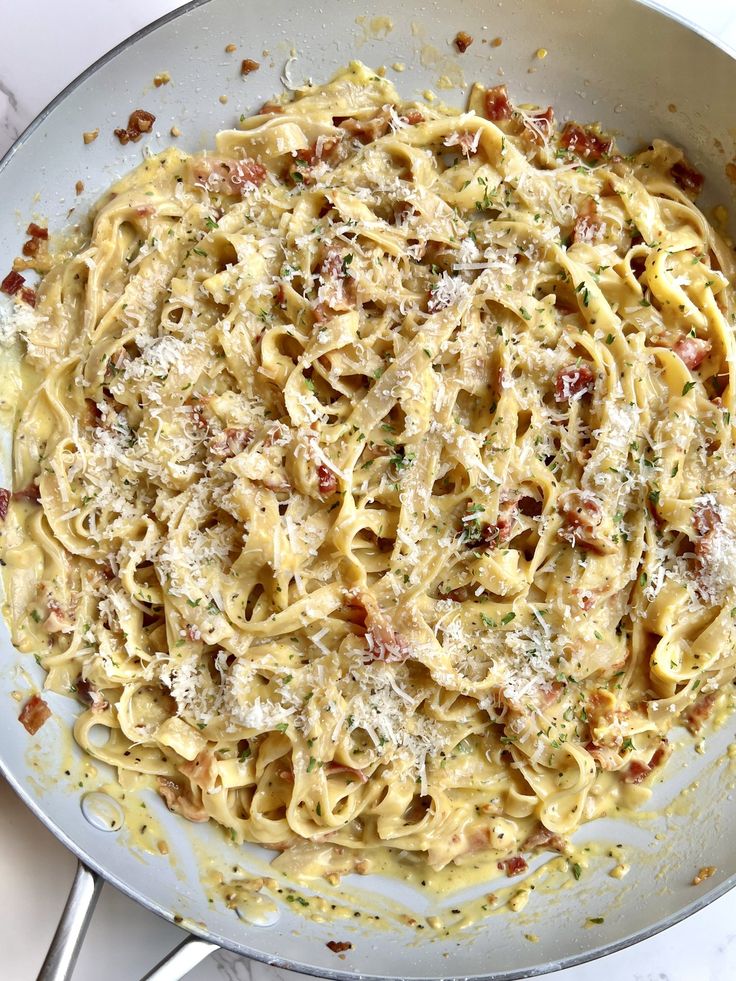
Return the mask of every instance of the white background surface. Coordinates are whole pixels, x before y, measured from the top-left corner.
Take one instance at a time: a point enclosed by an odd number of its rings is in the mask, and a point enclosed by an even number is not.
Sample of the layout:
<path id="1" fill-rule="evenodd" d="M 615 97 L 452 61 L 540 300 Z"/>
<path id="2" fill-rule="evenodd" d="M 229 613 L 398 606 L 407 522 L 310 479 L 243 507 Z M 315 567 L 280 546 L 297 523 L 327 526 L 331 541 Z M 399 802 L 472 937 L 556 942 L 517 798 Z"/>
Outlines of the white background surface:
<path id="1" fill-rule="evenodd" d="M 0 155 L 50 99 L 91 62 L 146 23 L 179 6 L 179 0 L 0 0 Z M 0 981 L 32 981 L 52 935 L 74 873 L 74 860 L 0 781 Z M 736 891 L 657 937 L 601 961 L 553 975 L 560 981 L 727 981 L 736 977 Z M 135 904 L 106 885 L 75 972 L 75 981 L 136 981 L 185 935 Z M 303 976 L 257 965 L 222 952 L 187 975 L 193 981 L 285 981 Z M 736 47 L 736 0 L 662 0 L 662 4 L 697 22 Z"/>

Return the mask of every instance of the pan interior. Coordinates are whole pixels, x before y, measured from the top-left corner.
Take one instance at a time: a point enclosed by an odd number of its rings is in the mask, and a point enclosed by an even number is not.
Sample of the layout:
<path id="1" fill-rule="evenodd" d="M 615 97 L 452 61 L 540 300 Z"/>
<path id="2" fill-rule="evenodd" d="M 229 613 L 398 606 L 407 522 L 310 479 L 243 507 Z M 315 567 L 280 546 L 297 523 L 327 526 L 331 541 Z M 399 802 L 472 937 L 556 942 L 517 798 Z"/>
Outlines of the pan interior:
<path id="1" fill-rule="evenodd" d="M 82 219 L 86 209 L 112 181 L 140 161 L 140 144 L 120 148 L 111 131 L 136 106 L 155 112 L 158 127 L 146 146 L 153 153 L 169 144 L 172 124 L 181 129 L 180 145 L 190 151 L 212 143 L 212 135 L 280 90 L 283 67 L 291 55 L 290 78 L 324 80 L 355 56 L 374 66 L 386 65 L 402 95 L 411 98 L 430 90 L 448 104 L 461 105 L 467 82 L 506 83 L 517 102 L 553 103 L 559 117 L 599 121 L 632 147 L 660 136 L 682 146 L 708 179 L 709 203 L 730 203 L 732 192 L 723 169 L 735 151 L 730 94 L 736 84 L 736 64 L 730 56 L 675 22 L 632 0 L 541 0 L 491 7 L 467 0 L 371 10 L 357 0 L 325 0 L 318 9 L 275 0 L 256 17 L 238 0 L 196 3 L 121 50 L 83 80 L 17 146 L 0 170 L 0 189 L 13 206 L 0 213 L 0 237 L 11 259 L 29 217 L 43 215 L 55 230 Z M 169 857 L 135 848 L 135 822 L 116 835 L 92 826 L 81 814 L 79 781 L 88 792 L 105 783 L 110 775 L 90 768 L 59 730 L 70 728 L 75 706 L 71 700 L 49 696 L 56 719 L 31 740 L 17 722 L 17 694 L 43 682 L 33 658 L 15 653 L 4 629 L 0 638 L 0 755 L 11 782 L 69 845 L 144 904 L 231 948 L 267 961 L 328 976 L 350 975 L 417 978 L 472 976 L 523 977 L 589 957 L 655 931 L 725 890 L 736 878 L 736 860 L 729 846 L 736 824 L 727 800 L 733 780 L 727 749 L 733 730 L 732 721 L 710 738 L 703 756 L 686 749 L 674 754 L 665 783 L 656 787 L 650 819 L 638 823 L 600 822 L 584 827 L 576 839 L 628 844 L 633 859 L 630 874 L 619 882 L 608 875 L 616 860 L 597 858 L 574 889 L 536 888 L 522 913 L 497 916 L 458 935 L 402 924 L 392 915 L 408 909 L 419 922 L 456 903 L 377 877 L 343 879 L 338 901 L 363 915 L 324 924 L 309 919 L 310 909 L 284 901 L 278 921 L 263 927 L 243 921 L 220 901 L 210 904 L 202 881 L 213 869 L 225 874 L 235 863 L 257 874 L 264 872 L 264 853 L 253 846 L 236 853 L 216 828 L 189 825 L 168 813 L 154 794 L 142 798 L 170 847 Z M 467 53 L 459 56 L 450 43 L 459 29 L 475 37 Z M 242 80 L 238 72 L 241 56 L 259 59 L 262 69 Z M 703 864 L 719 870 L 699 891 L 690 882 Z M 343 961 L 324 945 L 333 939 L 353 942 Z M 102 137 L 89 148 L 78 137 L 99 125 Z M 8 487 L 10 437 L 7 426 L 1 438 Z M 173 84 L 153 89 L 152 77 L 169 71 Z M 384 915 L 380 927 L 365 914 L 375 910 Z M 82 179 L 85 193 L 74 200 L 74 184 Z M 223 54 L 230 43 L 238 45 L 237 57 Z M 698 80 L 710 79 L 705 98 Z M 697 790 L 680 792 L 697 780 Z"/>

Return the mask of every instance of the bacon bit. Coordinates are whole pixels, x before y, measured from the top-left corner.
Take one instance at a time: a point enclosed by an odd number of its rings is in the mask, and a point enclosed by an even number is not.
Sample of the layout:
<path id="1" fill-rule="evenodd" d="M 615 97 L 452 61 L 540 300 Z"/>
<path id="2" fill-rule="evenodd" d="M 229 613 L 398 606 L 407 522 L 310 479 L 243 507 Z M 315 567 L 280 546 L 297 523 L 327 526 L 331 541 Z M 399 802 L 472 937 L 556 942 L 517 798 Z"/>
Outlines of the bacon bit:
<path id="1" fill-rule="evenodd" d="M 473 42 L 473 37 L 464 31 L 459 31 L 454 39 L 457 47 L 460 53 L 465 53 L 469 47 Z"/>
<path id="2" fill-rule="evenodd" d="M 136 142 L 140 139 L 142 135 L 151 131 L 156 118 L 152 113 L 142 109 L 135 109 L 130 114 L 127 128 L 123 129 L 119 128 L 114 130 L 114 135 L 117 136 L 121 144 L 125 145 L 129 142 Z"/>
<path id="3" fill-rule="evenodd" d="M 505 871 L 507 877 L 514 877 L 524 873 L 528 869 L 528 865 L 525 859 L 521 856 L 515 856 L 501 860 L 496 864 L 499 870 Z"/>
<path id="4" fill-rule="evenodd" d="M 75 685 L 77 693 L 82 701 L 90 706 L 93 713 L 98 713 L 106 710 L 109 706 L 108 701 L 101 695 L 96 687 L 89 681 L 80 677 L 77 681 Z"/>
<path id="5" fill-rule="evenodd" d="M 84 183 L 79 179 L 75 184 L 75 192 L 77 196 L 81 195 L 84 190 Z"/>
<path id="6" fill-rule="evenodd" d="M 49 236 L 48 233 L 48 228 L 40 226 L 33 222 L 31 222 L 26 229 L 26 234 L 38 239 L 47 240 Z"/>
<path id="7" fill-rule="evenodd" d="M 617 751 L 611 747 L 607 746 L 603 746 L 593 742 L 589 742 L 585 747 L 596 762 L 602 771 L 611 771 L 615 770 L 619 767 L 621 760 Z"/>
<path id="8" fill-rule="evenodd" d="M 233 43 L 229 43 L 224 49 L 226 53 L 232 53 L 236 51 L 237 50 L 237 46 Z"/>
<path id="9" fill-rule="evenodd" d="M 640 784 L 648 776 L 651 771 L 651 767 L 642 761 L 634 760 L 624 772 L 623 775 L 624 782 L 631 784 Z"/>
<path id="10" fill-rule="evenodd" d="M 95 141 L 98 138 L 100 130 L 98 128 L 92 131 L 87 131 L 83 132 L 83 141 L 85 145 L 88 145 Z"/>
<path id="11" fill-rule="evenodd" d="M 7 516 L 9 504 L 11 497 L 11 493 L 8 489 L 0 488 L 0 520 L 4 521 Z"/>
<path id="12" fill-rule="evenodd" d="M 40 501 L 40 490 L 37 484 L 32 482 L 26 486 L 26 487 L 12 493 L 11 498 L 13 500 L 24 500 L 36 502 Z M 0 490 L 0 495 L 2 494 L 2 490 Z"/>
<path id="13" fill-rule="evenodd" d="M 594 242 L 599 235 L 604 226 L 604 222 L 597 217 L 597 210 L 595 200 L 591 197 L 586 200 L 580 210 L 574 224 L 572 235 L 573 242 L 585 242 L 590 243 Z"/>
<path id="14" fill-rule="evenodd" d="M 388 109 L 384 107 L 372 117 L 364 120 L 359 120 L 351 117 L 343 119 L 338 125 L 342 129 L 365 144 L 372 142 L 386 134 L 389 129 L 391 117 Z"/>
<path id="15" fill-rule="evenodd" d="M 523 845 L 524 850 L 546 849 L 564 853 L 567 849 L 567 843 L 564 838 L 559 835 L 552 832 L 540 823 L 536 829 L 529 836 L 526 840 Z"/>
<path id="16" fill-rule="evenodd" d="M 333 163 L 342 159 L 343 153 L 336 153 L 337 148 L 342 148 L 342 140 L 337 138 L 320 136 L 312 145 L 296 152 L 293 163 L 290 167 L 288 173 L 294 182 L 309 185 L 314 183 L 314 175 L 311 170 L 323 161 Z"/>
<path id="17" fill-rule="evenodd" d="M 36 255 L 41 245 L 41 241 L 35 238 L 31 238 L 22 245 L 22 254 L 28 257 L 32 257 Z"/>
<path id="18" fill-rule="evenodd" d="M 596 496 L 590 492 L 573 489 L 561 495 L 558 509 L 566 527 L 560 531 L 561 537 L 567 540 L 574 546 L 602 554 L 607 553 L 606 544 L 599 536 L 597 530 L 603 519 L 602 508 Z"/>
<path id="19" fill-rule="evenodd" d="M 717 699 L 717 693 L 713 692 L 702 696 L 684 711 L 682 718 L 685 726 L 691 734 L 695 735 L 699 733 L 707 719 L 710 717 L 715 707 Z"/>
<path id="20" fill-rule="evenodd" d="M 697 886 L 707 879 L 713 876 L 717 872 L 717 867 L 713 866 L 703 866 L 698 872 L 696 876 L 692 879 L 692 884 Z"/>
<path id="21" fill-rule="evenodd" d="M 400 118 L 404 119 L 410 125 L 416 125 L 424 121 L 424 115 L 418 110 L 414 109 L 410 109 Z"/>
<path id="22" fill-rule="evenodd" d="M 30 735 L 34 735 L 45 723 L 50 717 L 52 713 L 48 705 L 38 694 L 34 694 L 26 703 L 19 714 L 18 719 Z"/>
<path id="23" fill-rule="evenodd" d="M 135 214 L 139 217 L 148 217 L 153 215 L 156 213 L 156 209 L 150 205 L 139 205 L 134 208 Z"/>
<path id="24" fill-rule="evenodd" d="M 168 809 L 193 822 L 202 823 L 209 820 L 209 816 L 202 806 L 195 804 L 175 781 L 164 777 L 158 777 L 158 792 L 165 802 Z"/>
<path id="25" fill-rule="evenodd" d="M 337 941 L 333 940 L 326 943 L 326 946 L 334 953 L 338 954 L 352 949 L 353 945 L 351 942 L 345 941 Z"/>
<path id="26" fill-rule="evenodd" d="M 683 160 L 675 164 L 671 170 L 671 175 L 676 184 L 690 196 L 697 197 L 702 190 L 704 183 L 704 176 L 700 172 L 693 168 Z"/>
<path id="27" fill-rule="evenodd" d="M 346 604 L 349 610 L 355 610 L 357 614 L 352 621 L 363 627 L 366 640 L 371 659 L 392 662 L 405 661 L 410 653 L 408 644 L 395 629 L 388 616 L 381 611 L 374 597 L 365 590 L 347 595 Z"/>
<path id="28" fill-rule="evenodd" d="M 180 764 L 179 768 L 195 785 L 208 792 L 214 789 L 217 778 L 216 760 L 211 750 L 204 749 L 191 761 Z"/>
<path id="29" fill-rule="evenodd" d="M 0 291 L 11 296 L 15 295 L 23 286 L 25 282 L 25 278 L 14 270 L 12 270 L 0 283 Z"/>
<path id="30" fill-rule="evenodd" d="M 190 168 L 195 185 L 210 191 L 220 192 L 242 196 L 244 192 L 260 185 L 267 176 L 266 168 L 259 162 L 247 157 L 241 160 L 226 158 L 201 158 L 191 161 Z"/>
<path id="31" fill-rule="evenodd" d="M 562 370 L 557 377 L 555 387 L 554 397 L 556 402 L 571 401 L 593 391 L 595 376 L 590 366 L 586 361 L 579 364 L 571 365 Z"/>
<path id="32" fill-rule="evenodd" d="M 477 153 L 479 144 L 480 131 L 473 132 L 463 131 L 452 134 L 443 141 L 446 147 L 458 146 L 463 154 L 468 157 Z"/>
<path id="33" fill-rule="evenodd" d="M 213 455 L 224 458 L 236 456 L 243 452 L 252 441 L 255 431 L 249 427 L 241 428 L 227 427 L 210 441 L 210 450 Z"/>
<path id="34" fill-rule="evenodd" d="M 327 497 L 335 493 L 337 489 L 337 479 L 335 474 L 330 468 L 323 464 L 317 465 L 317 473 L 320 493 L 323 497 Z"/>
<path id="35" fill-rule="evenodd" d="M 698 535 L 705 536 L 713 532 L 721 525 L 722 521 L 720 513 L 716 508 L 709 504 L 703 503 L 693 510 L 693 525 Z"/>
<path id="36" fill-rule="evenodd" d="M 712 346 L 709 340 L 687 335 L 679 338 L 673 348 L 674 353 L 679 356 L 688 369 L 693 370 L 700 366 L 710 351 Z"/>
<path id="37" fill-rule="evenodd" d="M 554 108 L 548 105 L 547 109 L 528 113 L 526 118 L 524 118 L 524 130 L 529 137 L 538 145 L 543 145 L 553 132 L 554 124 Z"/>
<path id="38" fill-rule="evenodd" d="M 508 98 L 507 86 L 503 84 L 487 89 L 484 95 L 484 110 L 486 117 L 490 120 L 495 122 L 503 120 L 510 119 L 512 114 L 512 106 Z"/>
<path id="39" fill-rule="evenodd" d="M 284 108 L 279 104 L 271 102 L 266 102 L 260 109 L 258 114 L 280 114 L 284 113 Z"/>
<path id="40" fill-rule="evenodd" d="M 260 68 L 260 64 L 252 59 L 248 58 L 241 61 L 241 75 L 246 76 L 256 71 Z"/>
<path id="41" fill-rule="evenodd" d="M 23 287 L 20 292 L 20 299 L 28 305 L 35 309 L 37 299 L 37 294 L 35 290 L 27 287 Z"/>
<path id="42" fill-rule="evenodd" d="M 612 145 L 612 139 L 601 136 L 591 129 L 582 127 L 575 123 L 569 122 L 564 126 L 560 139 L 561 145 L 582 158 L 595 161 L 599 160 L 610 152 Z"/>
<path id="43" fill-rule="evenodd" d="M 653 770 L 663 764 L 672 752 L 672 748 L 666 738 L 662 738 L 660 744 L 655 751 L 649 762 L 649 766 Z"/>
<path id="44" fill-rule="evenodd" d="M 333 761 L 329 763 L 324 767 L 324 771 L 327 775 L 346 774 L 352 775 L 361 783 L 366 783 L 368 779 L 366 775 L 362 770 L 347 766 Z"/>

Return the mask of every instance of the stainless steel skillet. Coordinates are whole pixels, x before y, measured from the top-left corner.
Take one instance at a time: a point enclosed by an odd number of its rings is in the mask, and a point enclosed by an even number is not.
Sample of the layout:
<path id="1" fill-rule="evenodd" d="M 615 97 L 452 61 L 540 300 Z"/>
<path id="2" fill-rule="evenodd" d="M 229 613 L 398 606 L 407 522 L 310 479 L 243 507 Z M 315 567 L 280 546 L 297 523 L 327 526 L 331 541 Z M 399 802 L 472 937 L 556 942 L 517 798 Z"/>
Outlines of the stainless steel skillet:
<path id="1" fill-rule="evenodd" d="M 59 96 L 0 162 L 0 195 L 9 205 L 0 214 L 0 268 L 8 266 L 31 214 L 48 215 L 53 230 L 66 226 L 70 204 L 79 215 L 116 176 L 138 163 L 142 144 L 121 148 L 111 133 L 132 108 L 144 107 L 157 115 L 157 134 L 145 144 L 152 151 L 169 144 L 172 123 L 184 133 L 178 142 L 187 150 L 211 143 L 213 132 L 252 110 L 280 87 L 280 75 L 293 47 L 299 55 L 290 76 L 323 79 L 354 56 L 374 65 L 404 63 L 394 80 L 407 96 L 433 89 L 448 102 L 461 104 L 461 90 L 438 88 L 438 81 L 505 80 L 518 101 L 551 102 L 560 116 L 598 120 L 634 143 L 660 135 L 682 145 L 707 176 L 712 201 L 732 199 L 723 168 L 736 151 L 732 97 L 736 87 L 736 63 L 729 52 L 649 7 L 630 0 L 527 0 L 513 4 L 458 0 L 370 8 L 356 0 L 325 0 L 319 7 L 274 0 L 266 8 L 243 0 L 197 0 L 118 47 Z M 528 977 L 601 955 L 642 939 L 690 914 L 736 884 L 736 824 L 723 767 L 714 764 L 733 733 L 733 724 L 712 739 L 706 756 L 687 756 L 688 770 L 674 768 L 656 796 L 663 801 L 696 775 L 701 783 L 696 799 L 697 835 L 688 816 L 666 816 L 643 828 L 589 826 L 581 836 L 631 841 L 645 855 L 622 883 L 593 872 L 575 889 L 533 897 L 522 919 L 496 918 L 456 938 L 410 928 L 363 929 L 360 919 L 340 926 L 307 922 L 286 903 L 277 922 L 267 927 L 248 925 L 222 906 L 208 904 L 200 879 L 202 864 L 233 865 L 233 849 L 215 829 L 186 826 L 152 796 L 145 800 L 154 818 L 164 826 L 174 859 L 135 852 L 124 829 L 116 834 L 88 820 L 80 806 L 80 796 L 106 780 L 100 768 L 78 789 L 79 759 L 69 763 L 61 732 L 72 722 L 74 702 L 49 695 L 55 718 L 32 740 L 17 722 L 18 704 L 12 696 L 43 680 L 31 657 L 14 652 L 4 631 L 0 643 L 0 768 L 22 799 L 82 861 L 60 940 L 45 977 L 64 977 L 71 969 L 74 943 L 94 902 L 96 878 L 100 875 L 157 913 L 181 923 L 203 942 L 178 955 L 196 959 L 218 945 L 287 968 L 332 978 Z M 350 886 L 364 906 L 401 899 L 422 918 L 435 910 L 425 897 L 381 880 L 360 880 Z M 698 893 L 690 884 L 694 870 L 708 863 L 720 870 Z M 465 56 L 454 54 L 450 42 L 460 28 L 476 38 Z M 261 70 L 242 81 L 238 69 L 240 56 L 261 60 Z M 334 938 L 352 941 L 353 948 L 340 961 L 324 944 Z M 150 82 L 159 71 L 169 71 L 173 83 L 156 90 Z M 100 139 L 85 148 L 80 133 L 100 126 Z M 238 855 L 241 866 L 259 861 L 257 848 Z M 87 186 L 81 200 L 73 199 L 77 179 Z M 583 927 L 590 915 L 605 919 L 592 930 Z M 228 42 L 239 45 L 236 57 L 223 54 Z M 540 939 L 532 946 L 523 937 L 531 929 Z M 665 850 L 653 836 L 661 831 L 669 844 Z M 498 49 L 487 43 L 497 36 L 504 40 Z M 549 52 L 542 61 L 534 56 L 539 47 Z"/>

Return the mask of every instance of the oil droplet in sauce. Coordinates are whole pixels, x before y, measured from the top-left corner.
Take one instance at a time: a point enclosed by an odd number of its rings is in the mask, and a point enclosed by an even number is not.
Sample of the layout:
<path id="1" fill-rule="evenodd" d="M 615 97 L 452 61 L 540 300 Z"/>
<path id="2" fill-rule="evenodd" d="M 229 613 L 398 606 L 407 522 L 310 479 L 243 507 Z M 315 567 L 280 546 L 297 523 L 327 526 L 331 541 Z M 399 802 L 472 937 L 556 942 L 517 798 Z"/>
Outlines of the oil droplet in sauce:
<path id="1" fill-rule="evenodd" d="M 97 791 L 93 791 L 84 795 L 81 801 L 81 810 L 88 823 L 98 830 L 106 832 L 115 832 L 120 830 L 124 822 L 124 814 L 119 804 L 107 794 Z"/>

